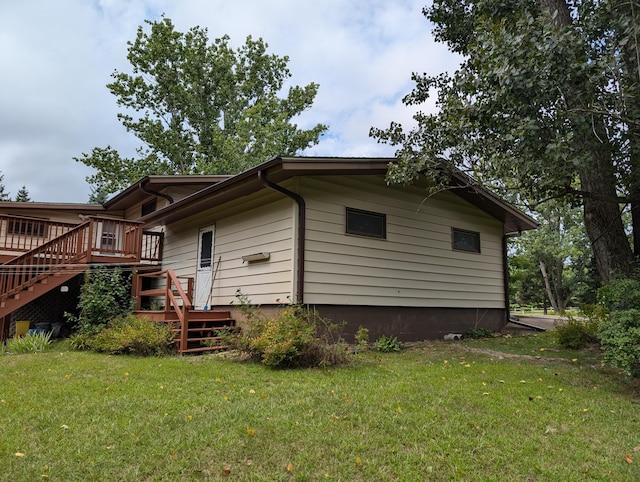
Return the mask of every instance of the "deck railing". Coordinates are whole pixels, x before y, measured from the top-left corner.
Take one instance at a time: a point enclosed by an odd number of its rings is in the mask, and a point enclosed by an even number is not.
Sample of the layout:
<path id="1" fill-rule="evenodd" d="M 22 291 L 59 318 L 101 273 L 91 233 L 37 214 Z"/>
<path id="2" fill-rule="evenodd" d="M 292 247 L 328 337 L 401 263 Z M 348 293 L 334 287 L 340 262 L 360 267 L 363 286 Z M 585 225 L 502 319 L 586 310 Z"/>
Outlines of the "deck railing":
<path id="1" fill-rule="evenodd" d="M 29 251 L 47 242 L 64 234 L 77 226 L 77 224 L 50 221 L 45 219 L 8 215 L 0 215 L 0 250 L 9 251 L 18 251 L 22 252 Z"/>
<path id="2" fill-rule="evenodd" d="M 76 268 L 93 263 L 140 263 L 142 247 L 142 223 L 103 217 L 91 217 L 88 221 L 73 228 L 61 235 L 15 258 L 0 267 L 0 299 L 5 298 L 30 286 L 54 272 L 66 268 Z"/>
<path id="3" fill-rule="evenodd" d="M 187 349 L 188 339 L 188 329 L 189 313 L 192 308 L 193 286 L 193 278 L 178 277 L 173 270 L 170 269 L 152 273 L 141 273 L 135 276 L 133 297 L 134 296 L 136 300 L 136 310 L 140 310 L 142 306 L 142 297 L 159 297 L 164 298 L 164 312 L 175 312 L 180 326 L 180 332 L 179 349 L 181 352 Z M 143 289 L 144 280 L 150 280 L 151 284 L 155 284 L 157 286 L 149 289 Z M 183 288 L 181 279 L 187 279 L 187 292 Z"/>

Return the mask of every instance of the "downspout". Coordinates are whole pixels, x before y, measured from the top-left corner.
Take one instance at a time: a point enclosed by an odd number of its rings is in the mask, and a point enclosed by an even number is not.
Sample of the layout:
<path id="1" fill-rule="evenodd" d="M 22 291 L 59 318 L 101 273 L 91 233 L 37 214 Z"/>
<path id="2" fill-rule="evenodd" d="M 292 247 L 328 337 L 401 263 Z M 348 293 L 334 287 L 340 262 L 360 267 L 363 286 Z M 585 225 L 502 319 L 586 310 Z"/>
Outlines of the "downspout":
<path id="1" fill-rule="evenodd" d="M 288 190 L 268 180 L 265 170 L 258 170 L 258 177 L 264 187 L 274 190 L 294 200 L 298 206 L 298 243 L 297 272 L 296 303 L 303 304 L 304 300 L 304 272 L 306 229 L 306 204 L 304 199 L 298 194 Z"/>
<path id="2" fill-rule="evenodd" d="M 144 180 L 146 181 L 140 181 L 138 184 L 138 188 L 143 192 L 146 194 L 152 195 L 164 198 L 164 199 L 168 200 L 169 204 L 173 204 L 174 200 L 172 197 L 166 194 L 156 191 L 152 191 L 145 188 L 145 186 L 148 181 L 149 180 Z"/>

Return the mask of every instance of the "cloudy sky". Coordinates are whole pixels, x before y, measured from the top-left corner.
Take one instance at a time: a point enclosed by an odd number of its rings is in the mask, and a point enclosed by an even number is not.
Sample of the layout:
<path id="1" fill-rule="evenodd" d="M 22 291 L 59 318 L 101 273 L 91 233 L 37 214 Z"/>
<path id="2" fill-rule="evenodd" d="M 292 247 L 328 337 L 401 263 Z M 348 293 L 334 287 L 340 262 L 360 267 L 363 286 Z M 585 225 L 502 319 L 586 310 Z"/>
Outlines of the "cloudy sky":
<path id="1" fill-rule="evenodd" d="M 305 151 L 305 155 L 349 156 L 393 156 L 393 150 L 370 139 L 367 134 L 371 126 L 386 127 L 392 119 L 410 125 L 413 112 L 401 103 L 401 98 L 413 88 L 410 78 L 413 71 L 434 74 L 455 69 L 458 61 L 446 48 L 433 42 L 429 24 L 420 11 L 429 0 L 162 0 L 0 0 L 0 166 L 6 191 L 13 197 L 21 186 L 25 184 L 33 201 L 86 202 L 91 189 L 84 179 L 92 170 L 72 159 L 97 147 L 110 146 L 131 157 L 138 144 L 135 137 L 125 131 L 116 118 L 118 110 L 115 100 L 106 87 L 114 70 L 129 72 L 126 42 L 135 39 L 136 29 L 145 19 L 156 20 L 164 13 L 183 32 L 196 25 L 207 28 L 211 39 L 228 34 L 234 47 L 240 46 L 249 34 L 267 41 L 271 53 L 289 56 L 293 83 L 301 86 L 315 81 L 321 86 L 313 106 L 297 123 L 302 127 L 309 127 L 319 122 L 329 125 L 329 131 L 313 149 Z"/>

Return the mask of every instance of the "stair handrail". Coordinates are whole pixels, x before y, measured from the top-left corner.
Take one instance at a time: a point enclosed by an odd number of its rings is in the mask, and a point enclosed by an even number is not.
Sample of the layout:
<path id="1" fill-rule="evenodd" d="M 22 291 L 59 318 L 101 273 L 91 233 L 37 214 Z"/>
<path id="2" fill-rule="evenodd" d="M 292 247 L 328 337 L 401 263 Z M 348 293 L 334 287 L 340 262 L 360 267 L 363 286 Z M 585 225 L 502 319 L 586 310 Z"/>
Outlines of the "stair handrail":
<path id="1" fill-rule="evenodd" d="M 92 216 L 89 220 L 85 221 L 69 231 L 19 256 L 0 266 L 0 300 L 5 299 L 32 285 L 56 271 L 71 265 L 91 262 L 93 250 L 99 250 L 100 246 L 94 246 L 96 239 L 94 232 L 94 226 L 101 222 L 114 222 L 133 225 L 140 231 L 142 223 L 113 218 Z M 131 249 L 128 245 L 125 249 Z"/>
<path id="2" fill-rule="evenodd" d="M 41 280 L 55 270 L 67 265 L 74 264 L 87 255 L 89 248 L 89 238 L 87 234 L 90 227 L 91 221 L 86 221 L 73 229 L 11 260 L 0 267 L 0 299 L 4 299 Z"/>
<path id="3" fill-rule="evenodd" d="M 188 328 L 189 314 L 192 307 L 192 283 L 191 278 L 188 278 L 188 293 L 183 288 L 180 279 L 172 269 L 157 271 L 157 272 L 137 274 L 133 285 L 133 295 L 136 299 L 136 310 L 141 310 L 141 298 L 144 296 L 160 296 L 165 298 L 164 309 L 165 313 L 175 312 L 180 326 L 179 339 L 179 351 L 187 349 L 188 337 Z M 160 289 L 142 290 L 142 280 L 145 278 L 165 279 L 165 283 L 164 288 Z"/>
<path id="4" fill-rule="evenodd" d="M 181 283 L 172 268 L 167 270 L 167 290 L 166 295 L 167 303 L 165 303 L 165 311 L 170 311 L 172 306 L 177 315 L 181 326 L 180 332 L 179 351 L 187 350 L 188 338 L 188 325 L 189 313 L 192 307 L 192 302 L 183 289 Z M 182 305 L 179 305 L 178 298 L 182 299 Z"/>

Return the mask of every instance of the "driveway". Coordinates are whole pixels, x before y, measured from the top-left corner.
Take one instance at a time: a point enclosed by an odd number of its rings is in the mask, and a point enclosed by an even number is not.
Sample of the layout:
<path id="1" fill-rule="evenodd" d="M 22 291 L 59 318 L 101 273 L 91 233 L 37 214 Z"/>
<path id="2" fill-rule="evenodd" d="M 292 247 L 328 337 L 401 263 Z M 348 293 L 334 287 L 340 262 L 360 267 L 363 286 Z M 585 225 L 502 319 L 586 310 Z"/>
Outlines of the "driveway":
<path id="1" fill-rule="evenodd" d="M 549 331 L 554 330 L 556 325 L 564 322 L 567 320 L 559 315 L 518 315 L 516 316 L 512 315 L 513 319 L 518 321 L 522 324 L 537 328 L 541 331 Z M 529 328 L 522 325 L 509 322 L 505 328 L 508 331 L 538 331 L 533 328 Z"/>

